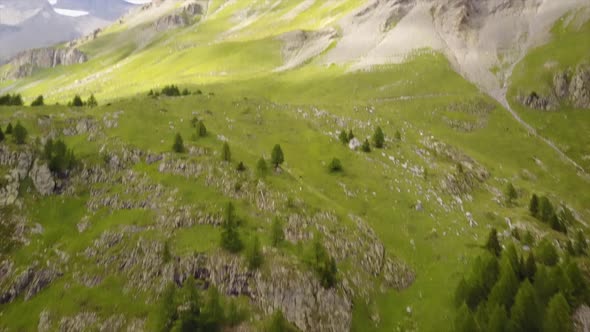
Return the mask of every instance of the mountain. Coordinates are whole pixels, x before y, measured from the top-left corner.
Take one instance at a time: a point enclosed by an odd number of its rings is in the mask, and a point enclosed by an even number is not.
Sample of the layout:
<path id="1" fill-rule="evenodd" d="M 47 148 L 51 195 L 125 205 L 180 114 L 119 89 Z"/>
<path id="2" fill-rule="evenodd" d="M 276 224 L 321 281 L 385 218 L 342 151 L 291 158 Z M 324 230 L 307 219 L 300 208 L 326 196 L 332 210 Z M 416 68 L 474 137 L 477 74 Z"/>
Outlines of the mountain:
<path id="1" fill-rule="evenodd" d="M 7 28 L 0 29 L 0 43 L 7 46 L 0 49 L 0 63 L 4 62 L 21 51 L 32 48 L 46 47 L 58 43 L 72 40 L 88 34 L 97 29 L 106 26 L 135 6 L 122 0 L 102 1 L 58 1 L 53 6 L 45 0 L 20 1 L 10 0 L 0 0 L 0 25 Z M 73 17 L 57 13 L 54 8 L 70 10 L 89 14 Z M 42 35 L 39 31 L 43 31 Z"/>
<path id="2" fill-rule="evenodd" d="M 23 52 L 0 68 L 0 244 L 0 331 L 98 330 L 119 331 L 221 330 L 226 331 L 420 331 L 531 330 L 582 331 L 590 329 L 590 282 L 588 241 L 590 212 L 590 4 L 580 0 L 161 0 L 135 7 L 106 27 L 69 42 Z M 99 14 L 95 1 L 64 2 L 54 4 L 111 20 L 108 10 Z M 25 23 L 40 14 L 22 9 L 20 20 Z M 2 29 L 23 29 L 18 25 L 4 25 Z"/>

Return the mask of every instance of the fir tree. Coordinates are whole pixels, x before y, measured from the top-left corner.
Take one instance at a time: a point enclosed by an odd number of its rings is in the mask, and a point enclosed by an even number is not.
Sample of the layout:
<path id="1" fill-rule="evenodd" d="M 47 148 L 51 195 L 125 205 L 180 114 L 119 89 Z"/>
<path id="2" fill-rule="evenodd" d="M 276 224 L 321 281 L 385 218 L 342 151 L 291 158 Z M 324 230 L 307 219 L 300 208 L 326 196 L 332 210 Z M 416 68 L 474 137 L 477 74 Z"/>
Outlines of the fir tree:
<path id="1" fill-rule="evenodd" d="M 535 194 L 533 194 L 530 201 L 529 206 L 529 211 L 531 215 L 532 216 L 538 218 L 539 214 L 539 200 L 537 195 Z"/>
<path id="2" fill-rule="evenodd" d="M 279 218 L 275 217 L 272 223 L 271 228 L 271 242 L 272 246 L 277 247 L 281 245 L 285 238 L 283 227 L 283 224 Z"/>
<path id="3" fill-rule="evenodd" d="M 280 166 L 284 161 L 284 155 L 280 145 L 276 144 L 273 149 L 271 155 L 271 163 L 274 165 L 275 169 L 279 168 Z"/>
<path id="4" fill-rule="evenodd" d="M 563 294 L 559 293 L 551 298 L 547 307 L 546 312 L 544 316 L 543 327 L 543 332 L 573 332 L 573 327 L 572 320 L 570 316 L 571 312 L 570 308 Z"/>
<path id="5" fill-rule="evenodd" d="M 230 252 L 235 253 L 239 252 L 242 249 L 243 245 L 239 236 L 238 230 L 238 226 L 236 218 L 233 204 L 229 202 L 226 207 L 225 214 L 225 218 L 222 226 L 221 239 L 221 247 Z"/>
<path id="6" fill-rule="evenodd" d="M 98 103 L 94 95 L 95 94 L 91 94 L 86 103 L 86 105 L 90 107 L 94 107 L 98 106 Z"/>
<path id="7" fill-rule="evenodd" d="M 345 130 L 342 130 L 339 135 L 339 140 L 344 144 L 348 144 L 349 142 L 348 136 Z"/>
<path id="8" fill-rule="evenodd" d="M 477 331 L 477 328 L 475 320 L 471 312 L 465 303 L 460 308 L 455 319 L 454 323 L 454 327 L 453 331 L 458 332 L 472 332 Z"/>
<path id="9" fill-rule="evenodd" d="M 198 124 L 198 129 L 197 127 L 199 137 L 203 137 L 207 136 L 207 130 L 205 126 L 203 121 L 199 121 Z"/>
<path id="10" fill-rule="evenodd" d="M 557 264 L 559 258 L 556 250 L 554 246 L 546 238 L 539 243 L 536 252 L 536 257 L 538 258 L 539 262 L 545 265 L 549 266 L 553 266 Z"/>
<path id="11" fill-rule="evenodd" d="M 354 140 L 355 136 L 352 130 L 353 129 L 350 129 L 348 135 L 347 140 L 348 138 L 348 142 L 350 142 L 353 138 Z"/>
<path id="12" fill-rule="evenodd" d="M 11 135 L 13 134 L 13 127 L 12 123 L 9 123 L 7 126 L 6 130 L 6 134 Z"/>
<path id="13" fill-rule="evenodd" d="M 578 230 L 576 236 L 574 248 L 577 255 L 586 255 L 588 247 L 588 244 L 585 236 L 582 230 Z"/>
<path id="14" fill-rule="evenodd" d="M 506 188 L 505 195 L 506 203 L 509 204 L 514 204 L 514 201 L 518 198 L 518 194 L 515 188 L 512 183 L 508 183 L 507 187 Z"/>
<path id="15" fill-rule="evenodd" d="M 43 106 L 44 104 L 44 99 L 43 95 L 39 95 L 31 104 L 32 108 L 33 107 Z"/>
<path id="16" fill-rule="evenodd" d="M 251 243 L 247 250 L 246 255 L 248 263 L 249 268 L 252 270 L 257 269 L 262 265 L 263 261 L 263 255 L 260 246 L 260 242 L 258 237 L 254 235 L 254 238 Z"/>
<path id="17" fill-rule="evenodd" d="M 526 261 L 524 269 L 525 273 L 525 277 L 532 281 L 535 275 L 536 271 L 536 262 L 533 253 L 529 253 L 529 254 Z"/>
<path id="18" fill-rule="evenodd" d="M 237 167 L 236 168 L 237 171 L 240 172 L 244 172 L 246 169 L 246 167 L 243 162 L 239 162 Z"/>
<path id="19" fill-rule="evenodd" d="M 178 317 L 177 315 L 176 304 L 175 300 L 176 288 L 174 284 L 170 283 L 165 289 L 162 295 L 160 306 L 158 313 L 157 330 L 162 332 L 166 332 L 170 331 L 174 323 Z"/>
<path id="20" fill-rule="evenodd" d="M 371 149 L 370 144 L 367 138 L 362 145 L 361 148 L 361 150 L 364 152 L 371 152 Z"/>
<path id="21" fill-rule="evenodd" d="M 385 137 L 381 127 L 377 127 L 375 130 L 373 137 L 373 142 L 376 148 L 383 148 L 385 140 Z"/>
<path id="22" fill-rule="evenodd" d="M 544 196 L 540 198 L 539 205 L 539 216 L 541 221 L 545 222 L 549 222 L 554 214 L 554 209 L 551 203 L 547 197 Z"/>
<path id="23" fill-rule="evenodd" d="M 71 103 L 72 106 L 76 107 L 80 107 L 84 106 L 84 104 L 80 96 L 76 94 Z"/>
<path id="24" fill-rule="evenodd" d="M 496 305 L 492 307 L 487 324 L 486 332 L 506 332 L 508 328 L 509 321 L 508 317 L 507 312 L 504 306 Z"/>
<path id="25" fill-rule="evenodd" d="M 177 133 L 175 137 L 174 143 L 172 149 L 173 147 L 173 151 L 177 153 L 182 153 L 186 150 L 185 149 L 182 137 L 180 134 L 181 133 Z"/>
<path id="26" fill-rule="evenodd" d="M 258 160 L 257 165 L 257 173 L 259 177 L 263 177 L 267 174 L 268 170 L 268 167 L 266 162 L 264 158 L 262 157 Z"/>
<path id="27" fill-rule="evenodd" d="M 539 307 L 533 287 L 527 279 L 521 285 L 516 295 L 514 304 L 511 309 L 511 329 L 514 331 L 538 331 L 540 325 L 538 321 L 539 315 Z"/>
<path id="28" fill-rule="evenodd" d="M 332 173 L 340 172 L 343 170 L 342 165 L 339 159 L 335 158 L 333 158 L 329 165 L 329 171 Z"/>
<path id="29" fill-rule="evenodd" d="M 222 149 L 221 157 L 223 161 L 228 162 L 232 161 L 231 160 L 231 153 L 229 145 L 227 142 L 224 142 Z"/>
<path id="30" fill-rule="evenodd" d="M 19 145 L 25 144 L 27 136 L 27 131 L 20 123 L 18 121 L 14 128 L 14 136 L 15 142 Z"/>
<path id="31" fill-rule="evenodd" d="M 212 331 L 210 332 L 220 331 L 224 320 L 224 314 L 223 309 L 221 305 L 219 292 L 216 287 L 212 286 L 208 290 L 205 304 L 202 310 L 202 331 Z"/>
<path id="32" fill-rule="evenodd" d="M 0 142 L 4 141 L 5 137 L 5 135 L 3 131 L 2 132 L 2 128 L 0 128 Z"/>
<path id="33" fill-rule="evenodd" d="M 486 249 L 494 255 L 498 257 L 500 256 L 502 249 L 499 242 L 497 235 L 497 230 L 494 228 L 492 228 L 488 236 L 488 239 L 486 243 Z"/>

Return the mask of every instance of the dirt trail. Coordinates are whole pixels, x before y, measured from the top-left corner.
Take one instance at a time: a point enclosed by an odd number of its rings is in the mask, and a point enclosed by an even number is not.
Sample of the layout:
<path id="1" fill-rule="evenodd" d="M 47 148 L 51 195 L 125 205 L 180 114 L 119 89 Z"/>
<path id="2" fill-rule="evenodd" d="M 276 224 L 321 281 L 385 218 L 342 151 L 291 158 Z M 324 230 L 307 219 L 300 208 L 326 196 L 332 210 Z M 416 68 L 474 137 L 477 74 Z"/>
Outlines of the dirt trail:
<path id="1" fill-rule="evenodd" d="M 547 138 L 539 134 L 536 129 L 529 124 L 520 117 L 517 112 L 512 109 L 507 99 L 507 88 L 504 88 L 495 90 L 491 91 L 488 91 L 489 95 L 499 102 L 512 116 L 516 121 L 520 124 L 533 136 L 538 139 L 542 141 L 559 154 L 562 159 L 571 165 L 575 167 L 579 176 L 586 180 L 590 182 L 590 176 L 584 169 L 584 168 L 571 158 L 557 146 L 554 142 Z"/>

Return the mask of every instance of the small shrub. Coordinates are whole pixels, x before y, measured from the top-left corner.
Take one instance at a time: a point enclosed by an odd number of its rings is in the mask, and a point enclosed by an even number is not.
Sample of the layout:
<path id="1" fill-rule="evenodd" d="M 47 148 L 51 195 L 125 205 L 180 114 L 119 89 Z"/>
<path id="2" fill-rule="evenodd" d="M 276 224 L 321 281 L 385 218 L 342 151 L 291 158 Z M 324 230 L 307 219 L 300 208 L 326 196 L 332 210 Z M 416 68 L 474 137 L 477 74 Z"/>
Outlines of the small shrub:
<path id="1" fill-rule="evenodd" d="M 340 172 L 343 170 L 342 165 L 339 159 L 335 158 L 330 162 L 329 167 L 330 172 L 334 173 L 336 172 Z"/>
<path id="2" fill-rule="evenodd" d="M 43 95 L 39 95 L 31 104 L 31 106 L 34 107 L 43 106 L 44 104 L 44 99 Z"/>
<path id="3" fill-rule="evenodd" d="M 14 128 L 14 138 L 16 143 L 20 145 L 25 144 L 26 140 L 28 134 L 26 129 L 19 123 L 21 122 L 17 122 L 16 126 Z"/>
<path id="4" fill-rule="evenodd" d="M 256 169 L 257 167 L 257 172 L 258 176 L 263 177 L 267 174 L 268 170 L 268 167 L 266 162 L 264 158 L 261 157 L 258 161 L 257 164 Z"/>
<path id="5" fill-rule="evenodd" d="M 182 153 L 186 150 L 185 149 L 182 137 L 180 134 L 181 133 L 177 133 L 175 137 L 174 143 L 173 146 L 173 151 L 177 152 L 178 153 Z"/>
<path id="6" fill-rule="evenodd" d="M 367 138 L 362 145 L 361 148 L 361 150 L 364 152 L 371 152 L 371 149 L 370 144 Z"/>

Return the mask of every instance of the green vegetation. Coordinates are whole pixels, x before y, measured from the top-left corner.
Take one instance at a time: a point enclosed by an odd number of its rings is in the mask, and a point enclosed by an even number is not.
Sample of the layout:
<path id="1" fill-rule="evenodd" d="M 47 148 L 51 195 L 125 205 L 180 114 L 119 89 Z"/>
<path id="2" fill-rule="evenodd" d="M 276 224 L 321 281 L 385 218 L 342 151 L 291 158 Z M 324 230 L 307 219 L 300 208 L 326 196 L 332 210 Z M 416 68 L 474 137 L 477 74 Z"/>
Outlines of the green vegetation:
<path id="1" fill-rule="evenodd" d="M 18 121 L 14 128 L 14 134 L 13 134 L 16 144 L 21 145 L 25 144 L 27 139 L 28 133 L 28 132 L 24 126 Z"/>
<path id="2" fill-rule="evenodd" d="M 22 106 L 23 102 L 22 98 L 20 94 L 15 94 L 13 95 L 9 94 L 5 94 L 7 95 L 0 96 L 0 106 Z"/>
<path id="3" fill-rule="evenodd" d="M 44 99 L 43 95 L 39 95 L 31 104 L 32 107 L 35 107 L 44 106 Z"/>
<path id="4" fill-rule="evenodd" d="M 221 156 L 222 160 L 226 162 L 230 162 L 231 160 L 231 153 L 229 145 L 227 142 L 224 142 L 222 147 Z"/>
<path id="5" fill-rule="evenodd" d="M 333 173 L 342 172 L 343 170 L 343 168 L 340 160 L 336 158 L 333 158 L 328 167 L 330 172 Z"/>
<path id="6" fill-rule="evenodd" d="M 377 127 L 373 135 L 373 142 L 376 148 L 383 148 L 384 146 L 385 141 L 385 137 L 381 127 Z"/>
<path id="7" fill-rule="evenodd" d="M 276 144 L 273 148 L 271 155 L 271 163 L 274 167 L 277 170 L 284 161 L 284 155 L 280 145 Z"/>
<path id="8" fill-rule="evenodd" d="M 180 133 L 177 133 L 175 137 L 174 142 L 172 147 L 173 151 L 177 153 L 181 153 L 185 152 L 184 142 Z"/>
<path id="9" fill-rule="evenodd" d="M 238 221 L 235 215 L 235 209 L 233 204 L 230 202 L 226 204 L 225 213 L 225 217 L 222 225 L 223 229 L 221 235 L 221 247 L 226 250 L 232 253 L 236 253 L 242 250 L 243 246 L 239 233 L 238 228 Z"/>
<path id="10" fill-rule="evenodd" d="M 73 151 L 67 147 L 66 143 L 62 140 L 58 140 L 54 142 L 50 137 L 46 142 L 44 146 L 43 153 L 43 159 L 48 162 L 48 164 L 50 171 L 61 176 L 65 175 L 76 166 L 77 162 Z"/>

